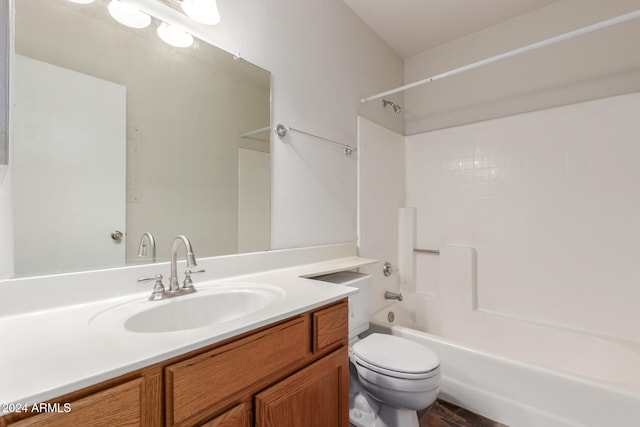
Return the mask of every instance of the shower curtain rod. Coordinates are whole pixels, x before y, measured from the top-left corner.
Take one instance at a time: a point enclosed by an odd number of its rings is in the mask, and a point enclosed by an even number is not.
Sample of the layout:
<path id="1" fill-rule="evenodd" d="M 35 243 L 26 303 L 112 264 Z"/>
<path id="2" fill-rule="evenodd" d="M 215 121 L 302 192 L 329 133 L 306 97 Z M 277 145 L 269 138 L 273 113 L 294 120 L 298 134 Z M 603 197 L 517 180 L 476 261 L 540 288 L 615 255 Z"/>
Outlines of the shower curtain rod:
<path id="1" fill-rule="evenodd" d="M 385 96 L 400 92 L 438 80 L 442 79 L 488 64 L 520 54 L 582 35 L 631 20 L 640 17 L 640 10 L 635 11 L 603 21 L 538 42 L 500 54 L 442 73 L 412 83 L 368 97 L 362 98 L 360 102 L 363 103 L 381 98 Z"/>

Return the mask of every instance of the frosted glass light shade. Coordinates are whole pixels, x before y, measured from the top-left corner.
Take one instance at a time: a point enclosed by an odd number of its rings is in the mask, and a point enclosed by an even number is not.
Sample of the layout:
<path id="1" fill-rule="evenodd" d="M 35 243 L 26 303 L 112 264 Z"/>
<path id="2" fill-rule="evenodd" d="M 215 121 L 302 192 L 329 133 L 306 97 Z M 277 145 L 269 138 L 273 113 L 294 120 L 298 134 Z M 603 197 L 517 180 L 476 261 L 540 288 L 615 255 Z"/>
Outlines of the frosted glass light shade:
<path id="1" fill-rule="evenodd" d="M 138 29 L 145 28 L 151 24 L 151 17 L 138 9 L 126 3 L 124 3 L 120 0 L 111 0 L 108 6 L 108 11 L 115 20 L 124 25 L 129 27 Z"/>
<path id="2" fill-rule="evenodd" d="M 69 1 L 80 4 L 88 4 L 93 2 L 96 0 L 69 0 Z"/>
<path id="3" fill-rule="evenodd" d="M 157 29 L 157 33 L 160 38 L 166 43 L 173 46 L 178 47 L 190 47 L 193 43 L 193 37 L 191 34 L 187 33 L 181 29 L 163 22 L 162 22 Z"/>
<path id="4" fill-rule="evenodd" d="M 195 21 L 202 24 L 209 25 L 214 25 L 220 22 L 221 18 L 218 9 L 216 0 L 184 0 L 182 3 L 182 7 L 185 14 Z"/>

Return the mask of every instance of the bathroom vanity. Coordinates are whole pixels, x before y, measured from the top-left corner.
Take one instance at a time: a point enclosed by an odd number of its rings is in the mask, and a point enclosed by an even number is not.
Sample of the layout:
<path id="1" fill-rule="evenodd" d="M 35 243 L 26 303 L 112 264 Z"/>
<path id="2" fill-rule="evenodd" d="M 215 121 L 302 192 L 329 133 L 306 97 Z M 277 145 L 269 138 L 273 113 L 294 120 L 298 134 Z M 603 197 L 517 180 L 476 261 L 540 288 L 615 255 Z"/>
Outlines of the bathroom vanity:
<path id="1" fill-rule="evenodd" d="M 218 426 L 297 426 L 305 424 L 305 420 L 320 419 L 327 426 L 348 426 L 348 358 L 347 353 L 348 313 L 347 302 L 344 300 L 316 309 L 215 344 L 68 394 L 49 401 L 57 408 L 50 412 L 39 413 L 28 406 L 26 411 L 7 415 L 0 421 L 1 425 L 18 426 L 120 425 L 177 426 L 195 425 Z"/>
<path id="2" fill-rule="evenodd" d="M 266 426 L 281 427 L 307 425 L 309 420 L 316 420 L 318 426 L 348 426 L 348 297 L 357 289 L 306 278 L 330 272 L 355 269 L 375 261 L 357 257 L 352 244 L 334 247 L 244 255 L 235 268 L 228 259 L 204 259 L 197 262 L 208 271 L 198 277 L 196 293 L 163 301 L 148 301 L 152 284 L 141 285 L 143 293 L 136 287 L 135 278 L 168 268 L 163 264 L 127 269 L 69 275 L 25 282 L 13 281 L 0 282 L 0 290 L 6 299 L 15 303 L 0 306 L 0 365 L 4 366 L 0 383 L 0 426 L 136 425 L 153 426 Z M 184 326 L 174 330 L 137 331 L 141 324 L 130 324 L 131 312 L 149 313 L 157 309 L 165 316 L 167 307 L 180 307 L 179 317 L 190 318 L 188 301 L 212 301 L 231 292 L 252 293 L 254 289 L 278 288 L 280 293 L 267 305 L 234 319 L 224 319 L 206 325 Z M 66 304 L 62 304 L 53 291 L 46 298 L 33 298 L 35 290 L 59 289 L 65 286 L 75 291 L 65 293 Z M 130 295 L 120 294 L 128 288 Z"/>

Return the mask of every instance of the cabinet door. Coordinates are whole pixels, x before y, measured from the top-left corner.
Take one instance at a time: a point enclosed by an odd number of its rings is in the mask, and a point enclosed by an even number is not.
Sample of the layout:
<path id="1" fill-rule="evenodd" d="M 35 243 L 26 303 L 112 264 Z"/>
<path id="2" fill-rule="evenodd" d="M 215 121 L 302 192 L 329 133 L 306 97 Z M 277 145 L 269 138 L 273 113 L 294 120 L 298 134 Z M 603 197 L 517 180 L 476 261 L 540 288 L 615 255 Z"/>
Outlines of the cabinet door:
<path id="1" fill-rule="evenodd" d="M 348 360 L 347 347 L 345 346 L 313 364 L 260 393 L 255 398 L 256 417 L 255 422 L 255 427 L 348 427 Z"/>

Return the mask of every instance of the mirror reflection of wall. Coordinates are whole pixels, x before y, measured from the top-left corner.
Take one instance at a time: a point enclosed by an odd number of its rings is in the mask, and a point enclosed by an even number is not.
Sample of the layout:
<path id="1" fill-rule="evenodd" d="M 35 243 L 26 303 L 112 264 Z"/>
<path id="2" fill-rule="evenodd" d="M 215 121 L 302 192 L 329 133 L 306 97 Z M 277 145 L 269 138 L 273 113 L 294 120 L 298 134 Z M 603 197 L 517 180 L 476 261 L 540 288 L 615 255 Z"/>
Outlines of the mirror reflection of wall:
<path id="1" fill-rule="evenodd" d="M 145 232 L 154 233 L 159 261 L 166 260 L 173 237 L 181 233 L 189 236 L 198 257 L 212 256 L 269 249 L 269 131 L 241 138 L 242 133 L 268 126 L 270 119 L 270 73 L 200 41 L 185 50 L 169 46 L 158 40 L 154 26 L 143 30 L 130 29 L 119 24 L 108 15 L 105 0 L 86 5 L 61 0 L 21 0 L 16 2 L 15 54 L 124 88 L 126 116 L 121 134 L 125 141 L 110 140 L 114 145 L 122 142 L 126 163 L 126 177 L 107 178 L 107 169 L 87 167 L 88 157 L 80 149 L 20 150 L 20 137 L 31 143 L 50 141 L 42 137 L 60 127 L 34 121 L 24 124 L 14 140 L 16 154 L 14 192 L 20 192 L 14 203 L 16 277 L 111 267 L 150 261 L 136 256 L 140 237 Z M 82 208 L 105 202 L 104 210 L 114 209 L 114 204 L 89 187 L 74 194 L 68 184 L 54 184 L 47 204 L 61 202 L 55 211 L 68 222 L 63 226 L 56 222 L 51 208 L 35 209 L 31 190 L 53 182 L 49 177 L 71 171 L 71 181 L 88 182 L 91 171 L 102 179 L 124 185 L 124 224 L 114 220 L 99 221 L 95 213 L 89 213 Z M 92 245 L 80 243 L 73 233 L 88 234 L 82 226 L 72 227 L 86 216 L 91 216 L 91 232 L 97 232 L 95 246 L 125 246 L 124 254 L 110 260 L 100 254 L 97 259 L 68 263 L 64 259 L 69 248 L 80 247 L 92 253 Z M 29 78 L 16 72 L 15 105 L 18 112 L 23 94 L 19 87 L 30 87 Z M 73 128 L 74 123 L 87 123 L 88 119 L 68 116 L 56 119 Z M 121 230 L 125 237 L 120 243 L 111 239 L 110 232 Z M 101 158 L 93 152 L 110 143 L 106 141 L 93 145 L 91 157 Z M 34 256 L 52 259 L 48 266 L 33 261 Z M 35 121 L 39 115 L 24 111 L 24 115 Z M 54 153 L 66 156 L 65 160 L 55 160 Z M 48 169 L 37 167 L 38 162 L 47 163 Z M 103 99 L 94 99 L 94 105 L 104 104 Z M 57 135 L 57 141 L 66 140 L 67 136 Z M 90 169 L 81 176 L 80 169 Z"/>

